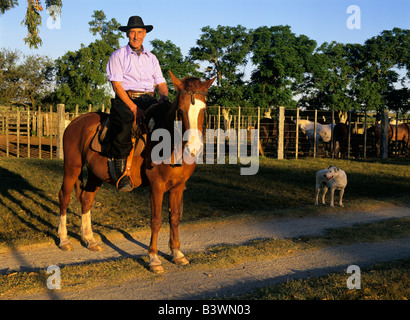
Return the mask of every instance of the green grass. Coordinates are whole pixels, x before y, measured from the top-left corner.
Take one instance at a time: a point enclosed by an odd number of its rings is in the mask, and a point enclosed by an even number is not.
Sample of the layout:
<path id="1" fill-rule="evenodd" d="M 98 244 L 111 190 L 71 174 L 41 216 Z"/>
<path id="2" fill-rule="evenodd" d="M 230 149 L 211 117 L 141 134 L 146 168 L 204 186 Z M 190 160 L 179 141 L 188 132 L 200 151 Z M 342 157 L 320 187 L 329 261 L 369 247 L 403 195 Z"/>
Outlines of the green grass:
<path id="1" fill-rule="evenodd" d="M 258 216 L 288 216 L 294 214 L 312 215 L 324 212 L 357 209 L 362 210 L 373 209 L 393 204 L 407 206 L 410 202 L 408 191 L 410 187 L 410 176 L 409 161 L 403 159 L 398 161 L 392 160 L 382 163 L 378 161 L 354 161 L 325 159 L 275 160 L 261 158 L 258 174 L 253 176 L 240 176 L 240 165 L 199 165 L 187 185 L 187 189 L 184 194 L 184 221 L 210 220 L 231 218 L 243 214 Z M 62 161 L 30 159 L 0 158 L 0 246 L 16 246 L 57 240 L 58 210 L 58 193 L 62 180 Z M 112 232 L 129 233 L 149 226 L 150 216 L 149 188 L 139 188 L 130 193 L 121 193 L 109 185 L 103 185 L 97 196 L 92 210 L 93 228 L 95 232 L 106 235 Z M 314 207 L 314 174 L 318 170 L 330 165 L 337 165 L 347 172 L 349 181 L 344 198 L 345 208 Z M 73 192 L 69 209 L 68 222 L 69 236 L 79 240 L 80 220 L 81 213 Z M 167 222 L 167 196 L 164 200 L 163 219 Z"/>

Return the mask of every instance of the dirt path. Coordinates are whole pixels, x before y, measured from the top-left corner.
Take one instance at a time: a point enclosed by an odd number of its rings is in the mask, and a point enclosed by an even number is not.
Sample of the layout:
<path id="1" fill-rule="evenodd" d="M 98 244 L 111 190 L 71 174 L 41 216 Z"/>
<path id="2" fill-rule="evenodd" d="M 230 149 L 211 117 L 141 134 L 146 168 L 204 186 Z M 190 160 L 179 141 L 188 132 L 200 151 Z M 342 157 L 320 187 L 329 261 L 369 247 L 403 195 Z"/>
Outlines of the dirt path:
<path id="1" fill-rule="evenodd" d="M 410 257 L 410 237 L 374 243 L 362 243 L 349 246 L 333 247 L 314 252 L 303 253 L 289 257 L 260 262 L 246 262 L 232 267 L 208 270 L 184 271 L 162 258 L 166 272 L 158 281 L 131 279 L 121 284 L 110 287 L 105 286 L 79 292 L 55 292 L 14 298 L 23 299 L 177 299 L 197 299 L 207 297 L 230 295 L 246 292 L 254 288 L 281 282 L 294 278 L 321 275 L 336 271 L 345 271 L 349 265 L 356 264 L 362 267 L 377 262 Z M 263 238 L 285 238 L 321 234 L 327 229 L 348 226 L 359 223 L 368 223 L 391 218 L 410 217 L 410 207 L 392 207 L 381 210 L 361 212 L 340 212 L 312 217 L 263 219 L 251 220 L 244 219 L 213 223 L 181 224 L 182 252 L 203 250 L 207 247 L 223 243 L 238 244 L 254 239 Z M 53 244 L 0 253 L 0 273 L 8 273 L 14 270 L 27 271 L 34 268 L 47 268 L 50 264 L 60 266 L 125 257 L 146 255 L 149 242 L 149 230 L 129 235 L 101 237 L 105 250 L 99 253 L 91 252 L 77 243 L 73 252 L 62 252 Z M 159 249 L 168 254 L 168 229 L 163 227 L 160 234 Z"/>

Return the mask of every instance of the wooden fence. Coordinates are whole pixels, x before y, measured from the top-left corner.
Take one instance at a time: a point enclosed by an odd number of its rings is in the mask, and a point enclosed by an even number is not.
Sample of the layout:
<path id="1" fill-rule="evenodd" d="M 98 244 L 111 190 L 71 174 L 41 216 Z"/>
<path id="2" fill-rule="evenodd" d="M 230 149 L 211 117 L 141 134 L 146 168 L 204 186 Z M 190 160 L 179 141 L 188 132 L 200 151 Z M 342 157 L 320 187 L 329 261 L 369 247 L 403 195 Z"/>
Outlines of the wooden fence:
<path id="1" fill-rule="evenodd" d="M 63 159 L 62 137 L 66 126 L 71 120 L 79 115 L 78 106 L 73 114 L 65 112 L 64 104 L 60 104 L 55 107 L 51 107 L 46 111 L 39 108 L 37 111 L 23 110 L 0 110 L 0 156 L 9 156 L 33 158 Z M 308 150 L 306 137 L 299 127 L 299 120 L 309 119 L 315 123 L 334 124 L 340 122 L 335 112 L 329 111 L 290 109 L 280 107 L 273 110 L 272 118 L 275 123 L 275 132 L 264 145 L 259 144 L 259 149 L 265 151 L 264 155 L 280 159 L 285 158 L 296 158 L 308 156 L 316 157 L 321 156 L 336 157 L 334 143 L 326 146 L 322 141 L 318 142 L 314 139 L 314 147 Z M 245 115 L 240 108 L 232 108 L 228 111 L 221 107 L 208 107 L 209 112 L 206 118 L 205 125 L 206 129 L 223 130 L 234 129 L 237 133 L 239 129 L 257 129 L 259 134 L 260 122 L 263 118 L 260 108 L 255 108 L 253 115 Z M 355 114 L 353 120 L 352 113 L 348 113 L 346 123 L 349 129 L 349 134 L 347 144 L 347 152 L 342 156 L 348 158 L 361 158 L 374 157 L 374 148 L 373 141 L 369 141 L 367 130 L 374 125 L 374 118 L 365 112 L 360 115 Z M 385 158 L 389 155 L 395 157 L 401 156 L 397 141 L 386 142 L 384 138 L 383 150 L 379 153 L 381 158 Z M 397 124 L 399 120 L 409 123 L 409 118 L 401 119 L 395 114 Z M 223 142 L 217 141 L 217 148 Z M 294 123 L 293 127 L 284 124 Z M 385 118 L 390 116 L 385 112 Z M 384 123 L 389 124 L 388 119 Z M 333 138 L 333 126 L 331 134 Z"/>
<path id="2" fill-rule="evenodd" d="M 72 119 L 80 115 L 77 107 L 75 113 L 66 113 L 64 106 L 61 104 L 56 107 L 50 106 L 48 111 L 43 110 L 39 107 L 37 111 L 25 110 L 15 109 L 17 110 L 0 110 L 0 156 L 11 156 L 29 158 L 47 158 L 51 159 L 56 158 L 63 158 L 62 147 L 62 138 L 65 128 Z"/>

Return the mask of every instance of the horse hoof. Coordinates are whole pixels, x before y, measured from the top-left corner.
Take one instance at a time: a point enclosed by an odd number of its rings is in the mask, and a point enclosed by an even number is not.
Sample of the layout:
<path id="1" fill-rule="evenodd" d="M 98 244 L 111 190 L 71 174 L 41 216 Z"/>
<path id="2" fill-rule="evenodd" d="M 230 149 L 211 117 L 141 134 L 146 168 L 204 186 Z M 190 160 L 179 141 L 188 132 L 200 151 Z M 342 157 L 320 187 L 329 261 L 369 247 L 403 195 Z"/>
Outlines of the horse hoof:
<path id="1" fill-rule="evenodd" d="M 91 251 L 98 252 L 103 251 L 103 248 L 97 243 L 93 243 L 95 244 L 88 245 L 87 249 L 88 248 Z"/>
<path id="2" fill-rule="evenodd" d="M 163 269 L 162 265 L 157 265 L 153 266 L 150 266 L 150 271 L 154 273 L 155 274 L 160 274 L 164 273 L 164 269 Z"/>
<path id="3" fill-rule="evenodd" d="M 184 257 L 180 257 L 182 258 L 174 259 L 173 260 L 173 261 L 176 265 L 181 266 L 183 266 L 189 264 L 189 261 Z"/>
<path id="4" fill-rule="evenodd" d="M 70 243 L 67 243 L 59 245 L 59 248 L 64 251 L 72 251 L 74 250 L 72 246 L 71 247 Z"/>

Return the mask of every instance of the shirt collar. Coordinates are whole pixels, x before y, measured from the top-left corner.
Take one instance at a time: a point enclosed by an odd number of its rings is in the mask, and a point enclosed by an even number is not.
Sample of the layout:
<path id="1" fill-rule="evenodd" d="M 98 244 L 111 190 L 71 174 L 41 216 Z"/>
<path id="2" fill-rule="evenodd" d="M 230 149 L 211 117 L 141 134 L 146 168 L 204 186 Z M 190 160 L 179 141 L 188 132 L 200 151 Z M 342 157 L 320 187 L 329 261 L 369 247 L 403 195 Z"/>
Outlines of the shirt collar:
<path id="1" fill-rule="evenodd" d="M 129 44 L 126 45 L 126 50 L 128 55 L 131 54 L 136 54 L 131 48 Z M 148 55 L 148 51 L 146 50 L 144 46 L 143 45 L 143 49 L 142 53 Z"/>

